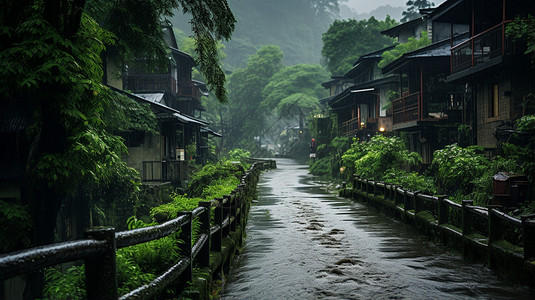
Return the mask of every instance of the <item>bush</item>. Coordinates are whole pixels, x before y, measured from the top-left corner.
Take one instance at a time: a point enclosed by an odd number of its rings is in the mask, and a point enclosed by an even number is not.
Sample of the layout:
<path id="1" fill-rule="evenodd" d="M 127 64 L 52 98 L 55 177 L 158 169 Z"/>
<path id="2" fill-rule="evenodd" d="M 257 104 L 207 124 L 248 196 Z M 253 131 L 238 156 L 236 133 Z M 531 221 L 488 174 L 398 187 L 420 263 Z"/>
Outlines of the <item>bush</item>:
<path id="1" fill-rule="evenodd" d="M 465 148 L 460 147 L 456 144 L 452 144 L 447 146 L 443 149 L 435 151 L 432 163 L 429 170 L 434 176 L 436 186 L 439 192 L 452 195 L 469 195 L 474 189 L 473 181 L 482 177 L 489 166 L 489 161 L 481 154 L 477 152 L 482 149 L 476 146 L 472 146 Z"/>
<path id="2" fill-rule="evenodd" d="M 350 174 L 355 174 L 371 180 L 382 180 L 388 170 L 396 170 L 394 171 L 404 170 L 415 165 L 421 161 L 420 155 L 414 152 L 408 151 L 403 141 L 397 137 L 386 137 L 379 135 L 371 138 L 370 142 L 361 142 L 355 140 L 350 149 L 344 153 L 342 157 L 343 165 Z"/>

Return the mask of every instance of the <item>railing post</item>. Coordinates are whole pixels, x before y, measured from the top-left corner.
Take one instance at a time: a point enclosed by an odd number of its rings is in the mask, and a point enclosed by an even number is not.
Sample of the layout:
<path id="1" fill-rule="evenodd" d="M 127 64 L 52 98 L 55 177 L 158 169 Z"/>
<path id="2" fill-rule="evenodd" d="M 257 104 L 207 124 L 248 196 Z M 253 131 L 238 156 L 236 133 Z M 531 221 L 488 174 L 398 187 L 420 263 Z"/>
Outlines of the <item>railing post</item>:
<path id="1" fill-rule="evenodd" d="M 445 201 L 446 197 L 445 195 L 439 195 L 438 198 L 437 202 L 438 208 L 438 224 L 441 225 L 446 224 L 448 221 L 448 208 Z"/>
<path id="2" fill-rule="evenodd" d="M 467 235 L 471 233 L 470 228 L 471 230 L 470 223 L 470 219 L 468 210 L 471 208 L 469 207 L 474 205 L 472 200 L 462 200 L 462 233 L 463 235 Z"/>
<path id="3" fill-rule="evenodd" d="M 180 245 L 181 254 L 189 259 L 190 262 L 188 267 L 184 272 L 183 278 L 187 281 L 191 281 L 193 272 L 192 249 L 192 224 L 193 220 L 191 211 L 187 211 L 183 212 L 179 212 L 177 216 L 187 215 L 188 221 L 187 225 L 182 226 L 180 231 L 179 238 L 184 243 Z"/>
<path id="4" fill-rule="evenodd" d="M 535 260 L 535 224 L 534 215 L 530 215 L 528 216 L 522 216 L 521 220 L 522 222 L 523 237 L 524 245 L 524 259 L 531 261 Z"/>
<path id="5" fill-rule="evenodd" d="M 495 241 L 499 240 L 499 237 L 497 236 L 498 228 L 498 220 L 494 212 L 494 208 L 495 210 L 501 206 L 495 205 L 488 205 L 487 210 L 488 208 L 488 244 L 489 246 Z"/>
<path id="6" fill-rule="evenodd" d="M 214 251 L 221 252 L 222 248 L 222 242 L 223 220 L 223 213 L 222 198 L 214 198 L 217 202 L 214 213 L 214 223 L 219 226 L 219 230 L 212 236 L 212 251 Z"/>
<path id="7" fill-rule="evenodd" d="M 419 199 L 418 198 L 418 194 L 422 193 L 420 192 L 422 191 L 416 191 L 413 193 L 414 201 L 414 213 L 416 214 L 422 211 L 421 203 Z"/>
<path id="8" fill-rule="evenodd" d="M 236 200 L 234 196 L 232 195 L 224 195 L 224 196 L 229 204 L 229 225 L 230 227 L 229 232 L 231 231 L 235 231 L 236 229 L 236 213 L 237 209 L 236 208 Z M 231 220 L 234 218 L 234 221 Z"/>
<path id="9" fill-rule="evenodd" d="M 87 299 L 117 299 L 117 289 L 118 285 L 117 281 L 116 258 L 116 250 L 115 229 L 113 228 L 107 227 L 105 228 L 92 228 L 85 231 L 84 236 L 88 239 L 102 240 L 106 241 L 106 251 L 102 254 L 98 256 L 85 259 L 85 274 Z"/>
<path id="10" fill-rule="evenodd" d="M 210 227 L 211 205 L 211 201 L 201 201 L 198 205 L 206 209 L 199 217 L 201 224 L 201 234 L 207 234 L 207 240 L 200 251 L 198 259 L 199 265 L 202 267 L 209 267 L 210 255 L 210 246 L 211 242 L 210 233 Z"/>
<path id="11" fill-rule="evenodd" d="M 413 202 L 410 201 L 410 198 L 407 191 L 405 190 L 403 190 L 404 208 L 405 212 L 406 212 L 413 209 Z"/>

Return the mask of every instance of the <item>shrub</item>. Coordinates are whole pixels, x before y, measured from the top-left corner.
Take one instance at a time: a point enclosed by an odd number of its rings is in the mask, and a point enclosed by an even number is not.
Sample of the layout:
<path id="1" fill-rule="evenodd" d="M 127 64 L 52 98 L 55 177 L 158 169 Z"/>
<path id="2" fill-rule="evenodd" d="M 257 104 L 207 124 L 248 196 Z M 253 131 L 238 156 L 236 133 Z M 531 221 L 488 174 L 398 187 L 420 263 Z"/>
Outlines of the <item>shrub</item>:
<path id="1" fill-rule="evenodd" d="M 379 135 L 371 138 L 370 142 L 361 142 L 355 140 L 350 149 L 342 155 L 343 164 L 349 172 L 373 180 L 382 180 L 388 170 L 402 170 L 407 169 L 411 166 L 415 165 L 421 161 L 420 155 L 414 152 L 408 151 L 403 141 L 397 137 L 386 137 Z"/>
<path id="2" fill-rule="evenodd" d="M 433 161 L 429 170 L 434 176 L 436 186 L 440 193 L 452 194 L 458 196 L 470 194 L 473 190 L 474 186 L 473 184 L 474 180 L 481 178 L 489 166 L 489 161 L 483 155 L 478 153 L 481 149 L 476 146 L 472 146 L 465 148 L 460 147 L 456 144 L 452 144 L 447 146 L 443 149 L 435 151 Z"/>

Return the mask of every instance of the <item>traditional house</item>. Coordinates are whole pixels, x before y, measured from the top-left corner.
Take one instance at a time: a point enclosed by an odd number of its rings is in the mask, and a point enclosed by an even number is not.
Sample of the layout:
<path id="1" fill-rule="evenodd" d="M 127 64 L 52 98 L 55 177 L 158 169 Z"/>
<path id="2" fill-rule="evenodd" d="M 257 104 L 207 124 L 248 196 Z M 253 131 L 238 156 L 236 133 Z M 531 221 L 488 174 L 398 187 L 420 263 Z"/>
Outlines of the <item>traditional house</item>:
<path id="1" fill-rule="evenodd" d="M 396 76 L 384 76 L 376 64 L 381 60 L 383 52 L 393 48 L 390 47 L 361 56 L 355 63 L 354 67 L 341 78 L 333 78 L 333 81 L 325 83 L 322 86 L 331 88 L 331 93 L 342 91 L 328 99 L 328 104 L 333 112 L 338 115 L 338 134 L 341 136 L 352 136 L 363 140 L 367 139 L 380 131 L 392 131 L 391 119 L 387 115 L 388 110 L 386 106 L 388 97 L 388 91 L 394 89 L 398 80 Z"/>
<path id="2" fill-rule="evenodd" d="M 451 48 L 451 56 L 450 75 L 445 79 L 450 83 L 455 83 L 464 86 L 464 97 L 469 109 L 465 123 L 469 126 L 472 143 L 485 147 L 490 152 L 494 152 L 498 144 L 498 138 L 502 129 L 511 128 L 513 121 L 523 115 L 522 105 L 528 95 L 535 91 L 534 70 L 525 52 L 525 43 L 512 41 L 506 34 L 507 25 L 518 16 L 535 15 L 535 1 L 511 0 L 448 0 L 441 5 L 433 12 L 432 17 L 439 22 L 465 24 L 469 29 L 469 39 Z"/>
<path id="3" fill-rule="evenodd" d="M 450 41 L 444 41 L 432 44 L 426 47 L 404 54 L 398 59 L 383 68 L 383 72 L 387 74 L 395 74 L 399 79 L 400 84 L 397 93 L 399 97 L 392 100 L 392 112 L 393 130 L 399 132 L 405 132 L 408 136 L 410 150 L 421 154 L 424 164 L 430 163 L 434 151 L 458 140 L 458 126 L 462 120 L 463 104 L 462 86 L 456 86 L 445 82 L 449 73 Z"/>
<path id="4" fill-rule="evenodd" d="M 425 29 L 432 44 L 403 55 L 383 68 L 384 74 L 397 76 L 399 84 L 396 89 L 392 91 L 390 95 L 395 95 L 391 101 L 393 131 L 405 134 L 408 138 L 410 150 L 420 153 L 424 164 L 430 164 L 434 151 L 448 144 L 458 141 L 458 126 L 462 120 L 463 114 L 463 98 L 462 87 L 447 83 L 446 79 L 449 74 L 450 49 L 452 45 L 466 39 L 468 27 L 464 25 L 451 22 L 437 21 L 433 16 L 434 9 L 420 10 L 422 17 L 402 24 L 381 33 L 397 38 L 400 43 L 407 42 L 410 36 L 420 39 Z"/>
<path id="5" fill-rule="evenodd" d="M 125 137 L 130 156 L 124 158 L 128 165 L 138 170 L 142 176 L 142 181 L 151 182 L 170 181 L 177 184 L 187 179 L 188 161 L 193 160 L 201 164 L 205 163 L 208 155 L 208 135 L 221 136 L 208 128 L 208 123 L 199 118 L 203 109 L 200 99 L 204 95 L 208 95 L 208 91 L 204 83 L 192 79 L 192 68 L 196 65 L 194 59 L 189 55 L 178 50 L 176 41 L 171 26 L 164 26 L 163 31 L 165 40 L 169 46 L 170 56 L 167 65 L 149 67 L 145 58 L 139 58 L 128 66 L 121 79 L 113 83 L 118 91 L 140 102 L 149 104 L 158 121 L 158 132 L 156 136 L 146 133 L 132 131 Z"/>

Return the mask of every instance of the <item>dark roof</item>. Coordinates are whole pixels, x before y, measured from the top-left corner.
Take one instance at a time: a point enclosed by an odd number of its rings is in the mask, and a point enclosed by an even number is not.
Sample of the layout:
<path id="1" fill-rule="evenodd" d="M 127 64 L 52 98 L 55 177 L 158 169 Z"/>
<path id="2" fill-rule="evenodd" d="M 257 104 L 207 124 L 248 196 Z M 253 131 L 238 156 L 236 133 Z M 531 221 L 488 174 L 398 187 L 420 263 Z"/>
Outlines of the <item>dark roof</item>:
<path id="1" fill-rule="evenodd" d="M 131 98 L 139 102 L 144 103 L 150 103 L 151 109 L 156 110 L 164 114 L 160 115 L 156 114 L 157 118 L 162 118 L 160 119 L 169 118 L 173 118 L 178 119 L 181 123 L 188 124 L 208 125 L 209 123 L 207 122 L 182 113 L 179 111 L 165 105 L 145 99 L 134 94 L 129 93 L 119 89 L 109 86 L 108 87 L 112 90 L 119 93 Z"/>
<path id="2" fill-rule="evenodd" d="M 356 71 L 357 72 L 365 61 L 378 60 L 382 58 L 383 53 L 392 49 L 396 46 L 394 45 L 388 47 L 366 54 L 362 55 L 354 64 L 352 69 L 345 74 L 344 77 L 348 78 L 352 78 L 352 77 Z"/>
<path id="3" fill-rule="evenodd" d="M 200 131 L 203 132 L 210 134 L 217 137 L 222 137 L 222 134 L 218 133 L 214 131 L 208 127 L 201 127 Z"/>
<path id="4" fill-rule="evenodd" d="M 381 34 L 387 35 L 393 37 L 398 37 L 400 32 L 403 31 L 407 30 L 407 29 L 416 27 L 420 22 L 423 22 L 423 17 L 419 17 L 419 18 L 411 20 L 383 31 L 381 31 Z"/>
<path id="5" fill-rule="evenodd" d="M 180 58 L 188 60 L 192 65 L 193 66 L 197 66 L 196 62 L 194 61 L 193 57 L 188 54 L 177 49 L 172 47 L 169 47 L 171 51 L 171 52 L 176 59 Z"/>
<path id="6" fill-rule="evenodd" d="M 364 83 L 354 85 L 346 89 L 341 93 L 329 99 L 328 105 L 332 107 L 337 103 L 349 96 L 353 91 L 357 91 L 370 92 L 364 90 L 371 88 L 375 88 L 381 85 L 397 81 L 399 80 L 398 76 L 394 75 L 390 75 L 385 77 Z"/>
<path id="7" fill-rule="evenodd" d="M 400 67 L 406 63 L 406 62 L 411 59 L 426 58 L 451 57 L 451 52 L 452 40 L 447 39 L 413 51 L 405 53 L 399 58 L 383 68 L 382 70 L 384 74 L 388 73 Z M 454 38 L 453 45 L 457 45 L 468 38 L 467 34 L 464 34 Z"/>

